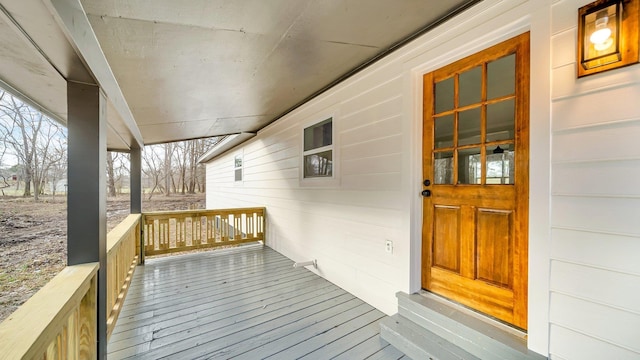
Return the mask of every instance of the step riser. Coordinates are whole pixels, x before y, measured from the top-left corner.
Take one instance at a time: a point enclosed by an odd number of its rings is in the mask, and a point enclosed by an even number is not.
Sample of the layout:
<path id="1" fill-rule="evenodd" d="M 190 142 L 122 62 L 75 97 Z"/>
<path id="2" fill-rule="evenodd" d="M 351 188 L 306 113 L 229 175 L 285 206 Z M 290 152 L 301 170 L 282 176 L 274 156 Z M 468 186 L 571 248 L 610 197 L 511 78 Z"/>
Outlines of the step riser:
<path id="1" fill-rule="evenodd" d="M 395 315 L 380 322 L 381 332 L 382 338 L 413 359 L 448 360 L 479 360 L 478 358 L 467 352 L 461 349 L 405 318 L 399 315 Z"/>
<path id="2" fill-rule="evenodd" d="M 433 360 L 433 356 L 422 349 L 410 341 L 400 334 L 396 332 L 381 324 L 380 334 L 383 339 L 388 342 L 403 353 L 413 359 L 428 359 Z"/>
<path id="3" fill-rule="evenodd" d="M 485 348 L 493 348 L 489 345 L 483 346 L 483 339 L 478 337 L 476 333 L 454 321 L 436 312 L 430 311 L 425 307 L 404 301 L 404 305 L 399 302 L 399 314 L 448 341 L 477 356 L 483 359 L 488 359 L 497 356 L 492 353 Z M 501 358 L 510 359 L 507 357 L 501 356 Z"/>
<path id="4" fill-rule="evenodd" d="M 544 357 L 526 350 L 526 344 L 518 338 L 467 314 L 460 312 L 453 306 L 447 306 L 440 302 L 417 295 L 410 295 L 398 292 L 398 314 L 445 340 L 482 359 L 493 359 L 516 360 L 544 359 Z"/>

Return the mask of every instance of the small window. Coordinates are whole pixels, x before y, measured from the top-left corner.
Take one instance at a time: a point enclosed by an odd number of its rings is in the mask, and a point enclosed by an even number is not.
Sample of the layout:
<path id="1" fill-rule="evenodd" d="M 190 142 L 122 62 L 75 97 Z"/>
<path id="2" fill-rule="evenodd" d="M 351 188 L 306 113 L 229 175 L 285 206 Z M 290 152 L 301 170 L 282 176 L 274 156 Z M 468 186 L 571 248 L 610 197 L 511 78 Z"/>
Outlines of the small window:
<path id="1" fill-rule="evenodd" d="M 304 142 L 303 146 L 304 150 L 303 155 L 304 178 L 312 178 L 333 177 L 333 147 L 332 124 L 332 118 L 329 118 L 304 129 Z"/>
<path id="2" fill-rule="evenodd" d="M 242 155 L 236 155 L 234 161 L 234 178 L 236 182 L 242 181 L 243 179 L 243 159 Z"/>

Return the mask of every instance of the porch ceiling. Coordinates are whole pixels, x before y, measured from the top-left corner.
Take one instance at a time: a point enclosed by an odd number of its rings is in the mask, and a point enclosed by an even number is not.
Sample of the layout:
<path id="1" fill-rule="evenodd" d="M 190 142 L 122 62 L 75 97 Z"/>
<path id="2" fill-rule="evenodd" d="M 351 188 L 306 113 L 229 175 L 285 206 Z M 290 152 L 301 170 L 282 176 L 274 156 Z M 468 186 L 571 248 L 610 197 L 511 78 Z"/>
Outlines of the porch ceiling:
<path id="1" fill-rule="evenodd" d="M 396 0 L 392 1 L 376 0 L 193 0 L 186 2 L 171 0 L 80 0 L 86 16 L 125 100 L 111 99 L 117 119 L 110 121 L 113 134 L 108 135 L 110 147 L 118 148 L 131 141 L 138 129 L 145 144 L 255 131 L 260 129 L 360 66 L 386 52 L 393 46 L 478 0 Z M 0 78 L 9 84 L 18 84 L 20 91 L 64 120 L 66 113 L 60 83 L 72 73 L 59 64 L 56 70 L 45 63 L 62 64 L 54 55 L 62 53 L 58 58 L 74 59 L 64 53 L 76 46 L 51 46 L 62 41 L 49 42 L 50 38 L 69 33 L 55 28 L 51 15 L 19 8 L 16 1 L 1 1 L 20 26 L 50 59 L 32 54 L 46 69 L 46 79 L 55 85 L 49 93 L 36 75 L 31 82 L 37 85 L 24 86 L 8 72 L 0 71 Z M 138 128 L 126 135 L 127 116 L 119 104 L 127 104 Z M 55 14 L 54 6 L 60 0 L 44 0 L 48 8 Z M 43 2 L 28 0 L 23 3 L 39 3 L 35 8 L 41 12 Z M 29 24 L 42 24 L 44 19 L 50 28 L 39 26 L 31 28 Z M 9 32 L 0 32 L 4 44 Z M 26 49 L 37 54 L 33 46 Z M 0 61 L 8 56 L 0 53 Z M 89 73 L 97 78 L 93 68 Z"/>

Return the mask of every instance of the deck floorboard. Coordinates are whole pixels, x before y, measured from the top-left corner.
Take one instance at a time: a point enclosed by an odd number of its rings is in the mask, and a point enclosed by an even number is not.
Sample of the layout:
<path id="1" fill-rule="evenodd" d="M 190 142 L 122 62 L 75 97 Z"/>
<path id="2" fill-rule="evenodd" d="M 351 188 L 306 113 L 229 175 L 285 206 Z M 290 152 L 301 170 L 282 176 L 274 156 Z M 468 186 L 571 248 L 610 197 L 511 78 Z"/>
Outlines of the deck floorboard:
<path id="1" fill-rule="evenodd" d="M 408 359 L 399 351 L 380 338 L 378 322 L 386 315 L 308 270 L 292 267 L 293 261 L 267 247 L 247 246 L 239 249 L 215 251 L 148 259 L 146 265 L 137 268 L 121 313 L 108 346 L 108 359 L 299 359 Z"/>

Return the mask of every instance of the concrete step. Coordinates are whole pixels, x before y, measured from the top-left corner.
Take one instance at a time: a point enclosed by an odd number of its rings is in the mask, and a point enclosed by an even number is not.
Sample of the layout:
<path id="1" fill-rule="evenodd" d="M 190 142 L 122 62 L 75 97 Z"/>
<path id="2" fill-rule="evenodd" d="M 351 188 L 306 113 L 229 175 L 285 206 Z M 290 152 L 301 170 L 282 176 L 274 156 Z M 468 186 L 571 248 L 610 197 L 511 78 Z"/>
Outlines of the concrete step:
<path id="1" fill-rule="evenodd" d="M 418 360 L 467 360 L 480 359 L 471 354 L 398 314 L 386 318 L 380 322 L 380 333 L 382 338 L 411 358 Z"/>
<path id="2" fill-rule="evenodd" d="M 476 313 L 462 306 L 450 302 L 432 294 L 415 294 L 409 295 L 400 291 L 397 295 L 399 310 L 398 315 L 407 319 L 431 333 L 480 359 L 525 360 L 543 360 L 545 357 L 527 349 L 525 334 L 500 323 L 489 321 Z"/>

